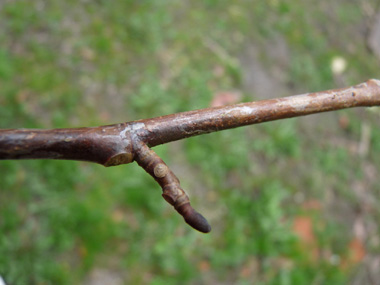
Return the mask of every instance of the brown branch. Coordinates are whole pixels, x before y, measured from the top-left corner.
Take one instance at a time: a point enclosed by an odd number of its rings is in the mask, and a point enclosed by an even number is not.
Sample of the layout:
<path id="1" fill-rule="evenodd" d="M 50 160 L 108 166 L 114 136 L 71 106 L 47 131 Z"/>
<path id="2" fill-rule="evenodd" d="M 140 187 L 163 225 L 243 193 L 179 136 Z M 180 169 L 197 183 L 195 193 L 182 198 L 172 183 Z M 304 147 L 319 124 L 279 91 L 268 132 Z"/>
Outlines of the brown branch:
<path id="1" fill-rule="evenodd" d="M 178 180 L 161 159 L 149 148 L 158 145 L 194 136 L 237 127 L 270 121 L 354 107 L 361 107 L 380 106 L 380 81 L 373 79 L 364 83 L 351 87 L 312 93 L 288 97 L 192 111 L 113 125 L 88 128 L 58 129 L 47 130 L 27 129 L 8 129 L 0 130 L 0 159 L 58 159 L 81 160 L 98 163 L 107 166 L 111 166 L 129 163 L 135 160 L 151 175 L 155 178 L 164 191 L 163 196 L 185 219 L 190 225 L 203 232 L 207 232 L 211 229 L 205 219 L 198 213 L 192 209 L 187 196 L 180 186 Z M 160 171 L 166 172 L 164 176 L 160 177 Z"/>
<path id="2" fill-rule="evenodd" d="M 139 165 L 157 181 L 161 187 L 163 191 L 162 195 L 167 202 L 174 206 L 174 207 L 184 218 L 186 222 L 194 228 L 205 233 L 209 232 L 211 228 L 206 219 L 192 208 L 188 197 L 184 190 L 180 186 L 179 180 L 158 155 L 144 143 L 140 141 L 136 141 L 134 145 L 135 159 Z"/>

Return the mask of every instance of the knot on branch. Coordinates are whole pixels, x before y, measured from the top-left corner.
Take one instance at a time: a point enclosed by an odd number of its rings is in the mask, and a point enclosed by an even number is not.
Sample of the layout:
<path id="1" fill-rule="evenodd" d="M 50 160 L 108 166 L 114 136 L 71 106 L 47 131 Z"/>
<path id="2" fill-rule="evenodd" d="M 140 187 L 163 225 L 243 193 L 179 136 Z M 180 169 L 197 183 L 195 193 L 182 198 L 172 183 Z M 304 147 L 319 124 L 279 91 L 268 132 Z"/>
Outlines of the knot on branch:
<path id="1" fill-rule="evenodd" d="M 211 227 L 206 219 L 199 213 L 192 208 L 189 198 L 185 191 L 181 188 L 179 180 L 159 156 L 143 142 L 137 141 L 134 146 L 135 157 L 134 158 L 139 165 L 156 180 L 161 187 L 163 192 L 162 197 L 175 208 L 178 213 L 182 215 L 186 223 L 187 223 L 192 227 L 200 232 L 207 233 L 211 231 Z"/>

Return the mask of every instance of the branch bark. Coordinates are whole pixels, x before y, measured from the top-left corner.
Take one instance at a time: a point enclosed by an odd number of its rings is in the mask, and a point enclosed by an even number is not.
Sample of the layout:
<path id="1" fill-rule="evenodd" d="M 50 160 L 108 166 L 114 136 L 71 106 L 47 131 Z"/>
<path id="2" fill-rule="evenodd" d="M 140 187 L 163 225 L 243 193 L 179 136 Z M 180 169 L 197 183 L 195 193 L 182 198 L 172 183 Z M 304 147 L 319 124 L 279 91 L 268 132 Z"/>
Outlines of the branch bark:
<path id="1" fill-rule="evenodd" d="M 9 159 L 63 159 L 87 161 L 101 164 L 105 166 L 112 166 L 130 163 L 136 160 L 149 174 L 153 176 L 163 189 L 163 196 L 184 217 L 185 221 L 195 228 L 203 232 L 207 232 L 211 230 L 206 220 L 198 213 L 191 208 L 187 195 L 179 185 L 179 181 L 166 165 L 150 148 L 162 144 L 198 135 L 254 124 L 288 118 L 348 108 L 361 107 L 380 106 L 380 80 L 372 79 L 365 82 L 351 87 L 305 94 L 281 98 L 192 111 L 113 125 L 83 128 L 42 130 L 36 129 L 0 129 L 0 160 Z"/>

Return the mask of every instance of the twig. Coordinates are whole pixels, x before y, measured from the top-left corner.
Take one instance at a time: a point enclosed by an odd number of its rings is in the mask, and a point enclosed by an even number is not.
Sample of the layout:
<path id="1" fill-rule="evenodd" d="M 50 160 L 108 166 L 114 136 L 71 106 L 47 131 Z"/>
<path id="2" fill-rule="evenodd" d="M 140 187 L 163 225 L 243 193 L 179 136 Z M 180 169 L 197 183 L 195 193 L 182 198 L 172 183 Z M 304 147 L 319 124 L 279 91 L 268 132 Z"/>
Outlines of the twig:
<path id="1" fill-rule="evenodd" d="M 153 176 L 163 189 L 163 196 L 185 219 L 191 226 L 202 232 L 208 232 L 212 229 L 201 215 L 191 208 L 189 200 L 186 194 L 180 186 L 179 181 L 162 160 L 149 148 L 158 145 L 194 136 L 248 125 L 323 112 L 355 107 L 361 107 L 380 106 L 380 80 L 372 79 L 364 83 L 351 87 L 299 95 L 288 97 L 192 111 L 113 125 L 85 128 L 43 130 L 33 129 L 6 129 L 0 130 L 0 159 L 59 159 L 80 160 L 98 163 L 107 166 L 112 166 L 130 163 L 136 160 L 149 174 Z"/>

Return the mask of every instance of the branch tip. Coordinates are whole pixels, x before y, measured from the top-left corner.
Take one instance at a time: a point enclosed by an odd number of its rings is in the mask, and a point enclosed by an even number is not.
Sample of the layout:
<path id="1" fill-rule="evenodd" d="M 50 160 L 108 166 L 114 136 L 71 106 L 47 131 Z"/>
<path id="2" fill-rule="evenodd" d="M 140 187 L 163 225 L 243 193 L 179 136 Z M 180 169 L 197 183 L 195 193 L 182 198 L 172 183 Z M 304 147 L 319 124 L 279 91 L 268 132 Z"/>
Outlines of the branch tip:
<path id="1" fill-rule="evenodd" d="M 211 227 L 207 220 L 200 213 L 193 209 L 189 202 L 184 204 L 175 209 L 184 217 L 185 222 L 195 229 L 203 233 L 208 233 L 211 231 Z"/>

